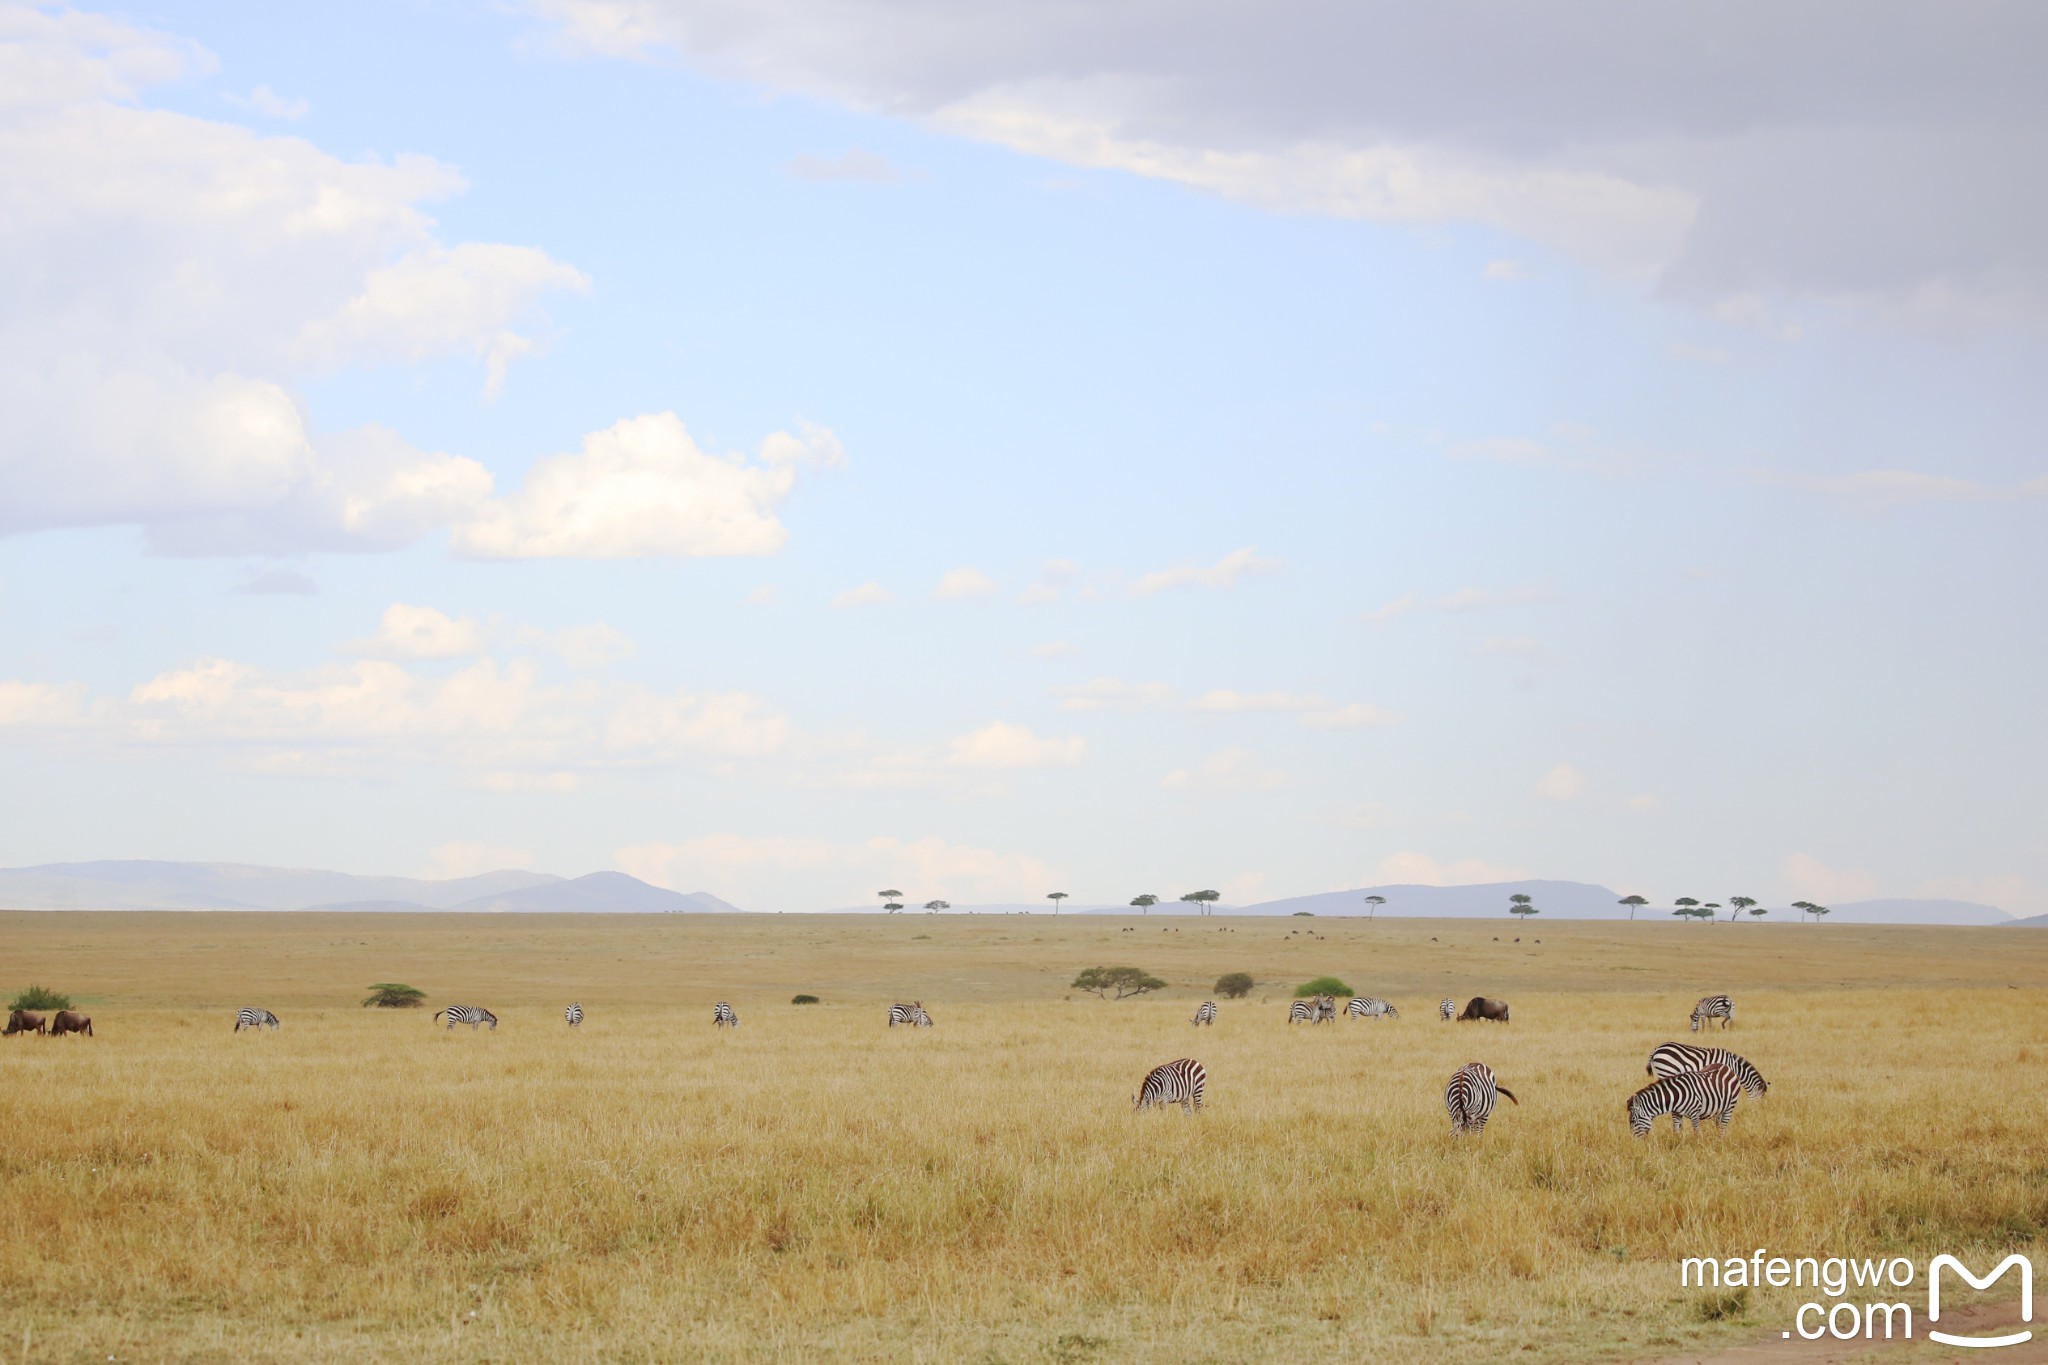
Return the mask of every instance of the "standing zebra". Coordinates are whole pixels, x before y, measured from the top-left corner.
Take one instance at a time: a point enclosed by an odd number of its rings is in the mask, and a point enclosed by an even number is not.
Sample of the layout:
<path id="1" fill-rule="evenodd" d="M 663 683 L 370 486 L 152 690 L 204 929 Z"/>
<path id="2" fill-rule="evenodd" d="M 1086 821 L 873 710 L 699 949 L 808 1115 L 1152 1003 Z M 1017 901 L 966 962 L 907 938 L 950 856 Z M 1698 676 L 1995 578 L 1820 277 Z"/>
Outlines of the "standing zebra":
<path id="1" fill-rule="evenodd" d="M 1682 1132 L 1681 1120 L 1691 1118 L 1695 1134 L 1703 1118 L 1715 1118 L 1724 1134 L 1743 1088 L 1735 1072 L 1725 1065 L 1714 1064 L 1697 1071 L 1689 1071 L 1654 1081 L 1631 1096 L 1626 1106 L 1632 1135 L 1646 1139 L 1656 1116 L 1669 1113 L 1672 1117 L 1674 1134 Z"/>
<path id="2" fill-rule="evenodd" d="M 565 1020 L 570 1028 L 579 1028 L 584 1018 L 584 1011 L 580 1003 L 570 1003 L 565 1010 Z"/>
<path id="3" fill-rule="evenodd" d="M 1217 1015 L 1217 1007 L 1213 1001 L 1207 1001 L 1200 1005 L 1191 1020 L 1191 1024 L 1199 1026 L 1204 1025 L 1212 1026 Z"/>
<path id="4" fill-rule="evenodd" d="M 929 1016 L 924 1014 L 921 1002 L 913 1002 L 909 1004 L 895 1004 L 890 1008 L 888 1016 L 888 1026 L 892 1028 L 900 1024 L 914 1027 L 919 1025 L 919 1017 L 924 1016 L 924 1025 L 929 1026 Z"/>
<path id="5" fill-rule="evenodd" d="M 1449 1022 L 1455 1019 L 1457 1008 L 1455 1001 L 1446 997 L 1440 1001 L 1439 1007 L 1440 1019 L 1445 1022 Z"/>
<path id="6" fill-rule="evenodd" d="M 1140 1091 L 1134 1098 L 1134 1112 L 1156 1105 L 1163 1108 L 1179 1103 L 1185 1113 L 1199 1112 L 1203 1105 L 1206 1083 L 1206 1071 L 1198 1060 L 1183 1058 L 1155 1067 L 1144 1078 Z"/>
<path id="7" fill-rule="evenodd" d="M 1654 1049 L 1645 1070 L 1652 1078 L 1665 1078 L 1717 1065 L 1725 1067 L 1735 1074 L 1744 1091 L 1759 1096 L 1768 1092 L 1768 1084 L 1755 1066 L 1741 1056 L 1723 1048 L 1709 1048 L 1668 1041 Z"/>
<path id="8" fill-rule="evenodd" d="M 1483 1063 L 1473 1062 L 1460 1068 L 1451 1078 L 1444 1095 L 1454 1137 L 1467 1132 L 1481 1134 L 1495 1106 L 1497 1095 L 1504 1096 L 1518 1106 L 1519 1102 L 1513 1093 L 1499 1084 L 1492 1070 Z"/>
<path id="9" fill-rule="evenodd" d="M 278 1017 L 269 1010 L 255 1007 L 238 1008 L 233 1032 L 238 1033 L 245 1029 L 267 1028 L 275 1031 L 279 1026 Z"/>
<path id="10" fill-rule="evenodd" d="M 914 1027 L 921 1028 L 930 1028 L 934 1026 L 934 1022 L 931 1016 L 919 1003 L 915 1009 L 914 1016 L 911 1022 Z"/>
<path id="11" fill-rule="evenodd" d="M 1707 1020 L 1720 1019 L 1723 1031 L 1732 1024 L 1733 1004 L 1730 997 L 1724 994 L 1705 997 L 1699 1000 L 1690 1017 L 1691 1031 L 1699 1032 Z"/>
<path id="12" fill-rule="evenodd" d="M 1388 1018 L 1399 1018 L 1398 1010 L 1387 1002 L 1376 997 L 1361 997 L 1352 999 L 1346 1012 L 1347 1016 L 1371 1019 Z"/>
<path id="13" fill-rule="evenodd" d="M 1335 1019 L 1336 1013 L 1334 1002 L 1330 997 L 1318 996 L 1311 999 L 1300 999 L 1293 1002 L 1289 1011 L 1289 1024 L 1307 1022 L 1313 1024 Z"/>
<path id="14" fill-rule="evenodd" d="M 487 1024 L 494 1031 L 498 1023 L 497 1017 L 485 1008 L 471 1005 L 455 1005 L 435 1012 L 432 1018 L 437 1021 L 445 1014 L 448 1028 L 451 1032 L 457 1023 L 467 1023 L 474 1029 L 481 1024 Z"/>
<path id="15" fill-rule="evenodd" d="M 717 1001 L 714 1006 L 714 1027 L 728 1026 L 737 1028 L 740 1022 L 739 1018 L 727 1001 Z"/>

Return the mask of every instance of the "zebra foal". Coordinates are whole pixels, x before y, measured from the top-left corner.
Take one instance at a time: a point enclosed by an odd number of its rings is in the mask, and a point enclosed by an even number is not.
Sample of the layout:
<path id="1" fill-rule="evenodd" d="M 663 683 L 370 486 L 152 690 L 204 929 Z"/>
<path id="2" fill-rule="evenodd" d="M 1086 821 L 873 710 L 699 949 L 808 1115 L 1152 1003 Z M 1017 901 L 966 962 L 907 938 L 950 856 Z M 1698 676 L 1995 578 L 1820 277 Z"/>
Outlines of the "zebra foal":
<path id="1" fill-rule="evenodd" d="M 238 1033 L 246 1029 L 267 1028 L 275 1031 L 279 1026 L 280 1022 L 277 1016 L 269 1010 L 255 1007 L 238 1008 L 233 1032 Z"/>
<path id="2" fill-rule="evenodd" d="M 1457 1007 L 1454 1000 L 1447 998 L 1440 1000 L 1439 1008 L 1440 1020 L 1447 1022 L 1454 1021 L 1457 1011 Z"/>
<path id="3" fill-rule="evenodd" d="M 584 1019 L 584 1011 L 580 1003 L 572 1003 L 566 1007 L 564 1012 L 567 1025 L 571 1028 L 579 1028 Z"/>
<path id="4" fill-rule="evenodd" d="M 438 1021 L 445 1015 L 447 1029 L 451 1031 L 459 1023 L 469 1024 L 474 1032 L 477 1026 L 487 1024 L 494 1032 L 498 1023 L 497 1016 L 483 1007 L 468 1005 L 455 1005 L 435 1012 L 431 1019 Z"/>
<path id="5" fill-rule="evenodd" d="M 1375 997 L 1362 997 L 1351 1000 L 1346 1012 L 1348 1017 L 1375 1019 L 1383 1018 L 1398 1019 L 1399 1011 L 1389 1003 Z"/>
<path id="6" fill-rule="evenodd" d="M 1217 1015 L 1217 1007 L 1213 1001 L 1207 1001 L 1199 1006 L 1191 1020 L 1191 1024 L 1198 1026 L 1207 1025 L 1212 1026 Z"/>
<path id="7" fill-rule="evenodd" d="M 719 1001 L 714 1004 L 714 1027 L 730 1027 L 737 1028 L 740 1022 L 739 1018 L 728 1002 Z"/>
<path id="8" fill-rule="evenodd" d="M 1691 1031 L 1700 1032 L 1705 1023 L 1717 1019 L 1721 1021 L 1723 1031 L 1732 1024 L 1733 1004 L 1730 997 L 1724 994 L 1704 997 L 1697 1002 L 1690 1016 Z"/>

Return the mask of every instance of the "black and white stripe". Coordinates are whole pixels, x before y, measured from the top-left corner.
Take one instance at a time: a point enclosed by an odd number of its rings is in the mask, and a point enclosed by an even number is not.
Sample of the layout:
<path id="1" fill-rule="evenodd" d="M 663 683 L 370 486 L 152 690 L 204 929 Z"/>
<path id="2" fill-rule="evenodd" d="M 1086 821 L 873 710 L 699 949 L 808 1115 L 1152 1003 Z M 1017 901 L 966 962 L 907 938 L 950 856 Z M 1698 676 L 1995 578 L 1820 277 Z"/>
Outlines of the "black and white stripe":
<path id="1" fill-rule="evenodd" d="M 1503 1095 L 1518 1106 L 1519 1102 L 1512 1092 L 1500 1085 L 1491 1069 L 1483 1063 L 1471 1062 L 1460 1068 L 1451 1078 L 1444 1095 L 1454 1137 L 1466 1133 L 1481 1133 L 1497 1102 L 1497 1096 Z"/>
<path id="2" fill-rule="evenodd" d="M 1207 1001 L 1199 1006 L 1191 1020 L 1191 1024 L 1199 1026 L 1204 1025 L 1212 1026 L 1217 1015 L 1217 1005 L 1212 1001 Z"/>
<path id="3" fill-rule="evenodd" d="M 1742 1087 L 1748 1093 L 1761 1096 L 1768 1091 L 1768 1084 L 1754 1065 L 1736 1053 L 1722 1048 L 1711 1048 L 1668 1041 L 1652 1050 L 1645 1071 L 1654 1078 L 1663 1078 L 1700 1070 L 1717 1065 L 1726 1067 L 1734 1073 Z"/>
<path id="4" fill-rule="evenodd" d="M 1705 997 L 1699 1000 L 1690 1017 L 1691 1030 L 1698 1033 L 1705 1022 L 1719 1019 L 1724 1030 L 1732 1023 L 1733 1005 L 1731 998 L 1725 994 Z"/>
<path id="5" fill-rule="evenodd" d="M 1440 1000 L 1439 1008 L 1440 1020 L 1449 1022 L 1455 1019 L 1457 1012 L 1457 1006 L 1454 1000 L 1447 998 Z"/>
<path id="6" fill-rule="evenodd" d="M 923 1028 L 930 1028 L 934 1026 L 932 1016 L 920 1004 L 915 1007 L 914 1018 L 910 1021 L 914 1027 Z"/>
<path id="7" fill-rule="evenodd" d="M 1294 1001 L 1290 1007 L 1289 1024 L 1305 1022 L 1313 1024 L 1335 1019 L 1337 1014 L 1333 998 L 1325 996 L 1318 996 L 1311 999 L 1301 999 Z"/>
<path id="8" fill-rule="evenodd" d="M 1163 1108 L 1179 1103 L 1186 1113 L 1199 1112 L 1203 1105 L 1206 1083 L 1206 1071 L 1198 1060 L 1183 1058 L 1156 1067 L 1147 1074 L 1134 1101 L 1134 1112 L 1155 1105 Z"/>
<path id="9" fill-rule="evenodd" d="M 571 1003 L 565 1009 L 565 1020 L 570 1028 L 579 1028 L 584 1018 L 584 1011 L 580 1003 Z"/>
<path id="10" fill-rule="evenodd" d="M 719 1001 L 714 1004 L 714 1027 L 729 1026 L 737 1029 L 740 1022 L 739 1017 L 727 1001 Z"/>
<path id="11" fill-rule="evenodd" d="M 912 1027 L 919 1026 L 921 1016 L 925 1027 L 930 1025 L 929 1016 L 925 1014 L 920 1001 L 907 1004 L 899 1003 L 891 1006 L 888 1016 L 888 1026 L 893 1028 L 899 1024 Z"/>
<path id="12" fill-rule="evenodd" d="M 468 1023 L 474 1030 L 478 1025 L 487 1024 L 493 1031 L 497 1026 L 497 1017 L 486 1008 L 470 1005 L 455 1005 L 435 1012 L 432 1018 L 438 1021 L 445 1013 L 448 1029 L 452 1030 L 458 1023 Z"/>
<path id="13" fill-rule="evenodd" d="M 1638 1138 L 1647 1137 L 1657 1116 L 1671 1114 L 1674 1133 L 1682 1132 L 1682 1120 L 1690 1118 L 1696 1134 L 1702 1119 L 1714 1118 L 1725 1133 L 1743 1088 L 1734 1070 L 1717 1063 L 1700 1070 L 1681 1073 L 1656 1080 L 1631 1096 L 1627 1105 L 1631 1133 Z"/>
<path id="14" fill-rule="evenodd" d="M 1398 1010 L 1389 1003 L 1376 997 L 1359 997 L 1352 1000 L 1346 1012 L 1347 1016 L 1371 1019 L 1388 1018 L 1399 1018 Z"/>
<path id="15" fill-rule="evenodd" d="M 237 1034 L 245 1029 L 267 1028 L 274 1030 L 280 1027 L 278 1017 L 269 1010 L 255 1007 L 238 1008 L 234 1030 Z"/>

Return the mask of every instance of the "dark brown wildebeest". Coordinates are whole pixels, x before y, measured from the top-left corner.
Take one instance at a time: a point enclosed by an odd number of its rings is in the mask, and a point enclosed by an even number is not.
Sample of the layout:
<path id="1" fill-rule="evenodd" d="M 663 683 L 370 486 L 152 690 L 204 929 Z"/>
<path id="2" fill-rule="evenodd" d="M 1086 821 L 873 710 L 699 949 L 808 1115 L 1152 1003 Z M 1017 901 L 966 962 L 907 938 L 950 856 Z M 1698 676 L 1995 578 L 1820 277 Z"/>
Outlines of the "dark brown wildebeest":
<path id="1" fill-rule="evenodd" d="M 55 1014 L 50 1026 L 51 1036 L 61 1036 L 67 1033 L 81 1033 L 87 1036 L 94 1036 L 92 1022 L 88 1016 L 69 1010 L 60 1010 Z"/>
<path id="2" fill-rule="evenodd" d="M 1509 1005 L 1505 1001 L 1483 997 L 1473 997 L 1458 1017 L 1459 1022 L 1470 1020 L 1491 1020 L 1506 1023 L 1511 1022 Z"/>
<path id="3" fill-rule="evenodd" d="M 31 1032 L 44 1035 L 47 1031 L 45 1016 L 24 1010 L 16 1009 L 10 1013 L 4 1033 L 8 1035 Z"/>

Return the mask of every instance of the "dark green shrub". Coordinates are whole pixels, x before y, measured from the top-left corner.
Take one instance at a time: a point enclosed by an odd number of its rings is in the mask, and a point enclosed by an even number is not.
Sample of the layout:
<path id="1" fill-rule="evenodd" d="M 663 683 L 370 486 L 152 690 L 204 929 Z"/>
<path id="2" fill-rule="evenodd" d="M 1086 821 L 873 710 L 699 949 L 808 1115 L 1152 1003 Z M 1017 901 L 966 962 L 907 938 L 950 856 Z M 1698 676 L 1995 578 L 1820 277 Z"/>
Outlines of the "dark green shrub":
<path id="1" fill-rule="evenodd" d="M 1293 912 L 1293 917 L 1314 917 L 1314 912 L 1304 911 Z"/>
<path id="2" fill-rule="evenodd" d="M 1088 968 L 1080 973 L 1072 984 L 1072 988 L 1096 993 L 1103 998 L 1109 998 L 1108 992 L 1114 990 L 1116 1000 L 1166 987 L 1168 982 L 1133 966 Z"/>
<path id="3" fill-rule="evenodd" d="M 401 983 L 375 983 L 370 988 L 371 994 L 361 1002 L 363 1007 L 391 1008 L 417 1008 L 422 1006 L 426 996 L 423 991 Z"/>
<path id="4" fill-rule="evenodd" d="M 792 997 L 792 1005 L 803 1005 L 820 1003 L 820 998 L 815 995 L 800 993 Z"/>
<path id="5" fill-rule="evenodd" d="M 71 1008 L 73 1002 L 68 995 L 38 985 L 29 987 L 17 994 L 8 1008 L 31 1010 L 59 1010 Z"/>
<path id="6" fill-rule="evenodd" d="M 1322 995 L 1351 997 L 1356 994 L 1349 986 L 1333 976 L 1324 976 L 1298 986 L 1293 994 L 1297 997 L 1302 998 Z"/>
<path id="7" fill-rule="evenodd" d="M 1214 988 L 1216 994 L 1229 998 L 1240 998 L 1246 996 L 1254 989 L 1255 983 L 1251 975 L 1244 972 L 1232 972 L 1219 978 Z"/>

